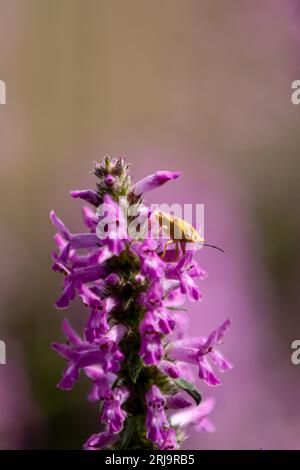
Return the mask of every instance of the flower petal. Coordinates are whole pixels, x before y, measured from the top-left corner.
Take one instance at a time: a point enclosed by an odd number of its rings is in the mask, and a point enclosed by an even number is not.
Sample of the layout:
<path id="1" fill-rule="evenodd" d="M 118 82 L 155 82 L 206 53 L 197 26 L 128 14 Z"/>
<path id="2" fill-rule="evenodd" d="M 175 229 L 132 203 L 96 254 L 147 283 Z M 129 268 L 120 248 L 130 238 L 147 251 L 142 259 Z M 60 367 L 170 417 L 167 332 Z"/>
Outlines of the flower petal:
<path id="1" fill-rule="evenodd" d="M 155 173 L 148 176 L 139 181 L 132 187 L 132 191 L 135 196 L 139 196 L 144 193 L 154 189 L 158 187 L 171 180 L 177 179 L 180 175 L 180 172 L 160 171 L 156 171 Z"/>

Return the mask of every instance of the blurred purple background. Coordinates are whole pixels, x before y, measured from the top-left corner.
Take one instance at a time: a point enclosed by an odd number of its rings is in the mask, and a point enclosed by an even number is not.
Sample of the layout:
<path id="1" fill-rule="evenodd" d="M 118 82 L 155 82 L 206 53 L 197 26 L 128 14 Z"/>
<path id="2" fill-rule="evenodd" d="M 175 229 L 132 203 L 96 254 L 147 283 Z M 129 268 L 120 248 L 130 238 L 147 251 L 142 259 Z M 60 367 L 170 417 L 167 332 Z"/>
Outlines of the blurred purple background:
<path id="1" fill-rule="evenodd" d="M 185 448 L 300 449 L 300 368 L 291 363 L 291 342 L 300 338 L 299 291 L 299 195 L 300 108 L 291 104 L 291 82 L 300 78 L 300 21 L 299 2 L 291 0 L 226 0 L 187 0 L 181 3 L 170 0 L 110 0 L 0 0 L 0 77 L 7 85 L 7 105 L 0 106 L 1 180 L 0 187 L 1 207 L 0 236 L 2 251 L 0 269 L 1 291 L 0 338 L 7 343 L 7 365 L 0 366 L 0 448 L 79 448 L 84 440 L 98 428 L 97 409 L 84 399 L 86 384 L 78 385 L 72 393 L 66 394 L 55 389 L 64 363 L 49 349 L 50 341 L 61 338 L 60 325 L 63 314 L 51 307 L 60 290 L 60 282 L 50 269 L 54 230 L 49 221 L 49 212 L 52 207 L 74 231 L 81 226 L 80 203 L 69 198 L 69 190 L 94 186 L 94 178 L 90 173 L 92 160 L 101 160 L 106 153 L 125 157 L 132 163 L 132 174 L 137 179 L 158 169 L 181 170 L 182 178 L 147 196 L 147 202 L 205 203 L 205 237 L 225 249 L 226 254 L 205 248 L 196 257 L 209 276 L 201 285 L 204 293 L 202 304 L 190 304 L 191 331 L 206 334 L 228 316 L 232 319 L 232 328 L 225 341 L 224 351 L 236 367 L 223 377 L 223 386 L 214 390 L 202 387 L 204 394 L 217 396 L 217 405 L 212 417 L 217 427 L 216 434 L 191 434 Z M 83 315 L 79 304 L 73 304 L 68 314 L 70 318 Z"/>

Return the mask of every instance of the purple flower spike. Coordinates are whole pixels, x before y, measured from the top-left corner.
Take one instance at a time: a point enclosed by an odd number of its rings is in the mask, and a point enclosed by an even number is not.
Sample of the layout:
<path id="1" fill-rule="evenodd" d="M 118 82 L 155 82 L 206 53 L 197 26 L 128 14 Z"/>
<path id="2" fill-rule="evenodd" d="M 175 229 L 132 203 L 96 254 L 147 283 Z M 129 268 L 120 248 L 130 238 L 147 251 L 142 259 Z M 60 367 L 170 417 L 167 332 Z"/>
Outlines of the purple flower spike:
<path id="1" fill-rule="evenodd" d="M 196 430 L 212 432 L 215 428 L 209 417 L 214 405 L 213 399 L 202 399 L 196 384 L 196 373 L 210 387 L 221 383 L 214 370 L 225 371 L 233 366 L 219 352 L 218 347 L 230 325 L 229 319 L 207 337 L 188 335 L 188 315 L 183 307 L 186 300 L 199 301 L 202 296 L 197 282 L 206 278 L 206 272 L 196 263 L 194 250 L 177 249 L 174 244 L 164 251 L 166 241 L 154 236 L 162 232 L 152 209 L 146 206 L 143 199 L 145 193 L 177 178 L 180 173 L 165 171 L 158 171 L 134 184 L 124 159 L 106 157 L 103 162 L 94 164 L 94 173 L 97 179 L 96 190 L 79 190 L 71 192 L 71 196 L 92 204 L 82 208 L 85 232 L 73 234 L 53 210 L 50 214 L 50 218 L 57 231 L 54 238 L 57 251 L 52 253 L 53 271 L 64 275 L 62 291 L 55 305 L 59 309 L 66 309 L 74 299 L 80 299 L 80 311 L 84 311 L 82 331 L 78 334 L 66 319 L 61 324 L 66 343 L 53 343 L 52 347 L 67 363 L 58 386 L 61 390 L 70 391 L 83 374 L 92 383 L 86 398 L 98 408 L 99 433 L 92 434 L 83 446 L 86 450 L 142 448 L 164 450 L 178 449 L 185 436 L 184 430 L 192 425 Z M 142 210 L 137 219 L 132 210 L 137 207 Z M 138 235 L 131 228 L 136 226 Z"/>
<path id="2" fill-rule="evenodd" d="M 162 185 L 171 180 L 175 180 L 180 176 L 179 172 L 162 171 L 158 171 L 153 174 L 149 175 L 138 182 L 132 187 L 132 191 L 135 196 L 139 196 Z"/>

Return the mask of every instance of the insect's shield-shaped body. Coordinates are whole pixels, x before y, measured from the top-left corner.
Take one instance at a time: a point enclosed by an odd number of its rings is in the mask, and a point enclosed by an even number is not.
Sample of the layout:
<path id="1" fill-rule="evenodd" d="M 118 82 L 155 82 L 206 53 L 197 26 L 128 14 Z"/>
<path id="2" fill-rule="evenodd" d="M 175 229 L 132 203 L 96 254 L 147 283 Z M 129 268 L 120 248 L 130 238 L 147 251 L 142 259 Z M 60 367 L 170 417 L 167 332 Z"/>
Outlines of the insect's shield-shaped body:
<path id="1" fill-rule="evenodd" d="M 156 211 L 155 215 L 158 219 L 163 232 L 167 235 L 170 240 L 187 242 L 194 243 L 203 243 L 204 239 L 200 235 L 198 231 L 188 222 L 180 218 L 164 212 L 160 212 Z"/>

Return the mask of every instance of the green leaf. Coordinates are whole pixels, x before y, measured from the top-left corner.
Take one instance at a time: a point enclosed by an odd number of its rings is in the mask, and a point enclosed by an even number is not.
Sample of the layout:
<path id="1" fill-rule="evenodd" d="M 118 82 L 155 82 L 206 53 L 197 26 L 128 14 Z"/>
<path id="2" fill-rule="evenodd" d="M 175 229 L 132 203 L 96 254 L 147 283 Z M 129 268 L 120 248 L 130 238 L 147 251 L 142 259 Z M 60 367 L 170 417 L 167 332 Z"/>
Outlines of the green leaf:
<path id="1" fill-rule="evenodd" d="M 187 381 L 183 379 L 176 379 L 174 381 L 178 387 L 182 389 L 188 393 L 195 401 L 197 405 L 199 405 L 202 399 L 202 397 L 200 393 L 194 385 L 188 381 Z"/>

